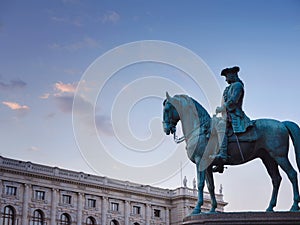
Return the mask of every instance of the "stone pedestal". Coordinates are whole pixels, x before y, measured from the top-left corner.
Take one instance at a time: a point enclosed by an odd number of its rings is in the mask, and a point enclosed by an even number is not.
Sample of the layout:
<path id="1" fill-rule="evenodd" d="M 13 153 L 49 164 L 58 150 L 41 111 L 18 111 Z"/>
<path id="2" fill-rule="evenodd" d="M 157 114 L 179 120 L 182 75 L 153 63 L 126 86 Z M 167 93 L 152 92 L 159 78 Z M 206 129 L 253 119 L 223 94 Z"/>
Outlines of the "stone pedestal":
<path id="1" fill-rule="evenodd" d="M 184 217 L 183 225 L 245 225 L 295 225 L 300 224 L 300 212 L 231 212 L 227 213 L 202 214 Z"/>

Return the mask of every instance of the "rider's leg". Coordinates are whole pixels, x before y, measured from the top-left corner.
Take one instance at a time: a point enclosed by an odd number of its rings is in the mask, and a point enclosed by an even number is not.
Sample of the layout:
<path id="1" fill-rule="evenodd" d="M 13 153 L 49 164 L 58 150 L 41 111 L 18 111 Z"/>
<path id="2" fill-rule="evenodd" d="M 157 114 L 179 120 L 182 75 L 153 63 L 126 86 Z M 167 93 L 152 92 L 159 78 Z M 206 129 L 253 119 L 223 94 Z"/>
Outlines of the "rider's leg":
<path id="1" fill-rule="evenodd" d="M 214 157 L 217 161 L 215 162 L 217 163 L 216 166 L 214 166 L 212 171 L 215 172 L 223 173 L 224 169 L 224 163 L 226 162 L 227 158 L 227 154 L 228 136 L 228 132 L 227 125 L 225 120 L 221 120 L 218 125 L 216 130 L 217 132 L 218 139 L 219 145 L 219 151 L 217 155 L 214 155 Z"/>
<path id="2" fill-rule="evenodd" d="M 226 131 L 225 134 L 222 134 L 223 137 L 222 144 L 221 143 L 219 154 L 215 157 L 218 158 L 219 158 L 223 160 L 224 161 L 226 161 L 227 157 L 227 153 L 228 139 Z"/>
<path id="3" fill-rule="evenodd" d="M 218 140 L 220 148 L 219 147 L 219 152 L 216 156 L 217 159 L 220 159 L 225 162 L 227 158 L 227 149 L 228 141 L 227 132 L 228 134 L 227 124 L 225 120 L 221 120 L 218 124 L 217 129 Z"/>

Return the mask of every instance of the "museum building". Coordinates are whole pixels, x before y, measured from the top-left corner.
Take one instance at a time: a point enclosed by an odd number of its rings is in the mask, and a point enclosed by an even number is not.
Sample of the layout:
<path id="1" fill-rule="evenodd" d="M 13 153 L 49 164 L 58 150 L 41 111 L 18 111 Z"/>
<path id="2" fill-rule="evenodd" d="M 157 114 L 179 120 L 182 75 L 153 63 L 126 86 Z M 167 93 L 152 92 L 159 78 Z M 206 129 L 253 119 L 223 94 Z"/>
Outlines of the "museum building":
<path id="1" fill-rule="evenodd" d="M 197 190 L 184 187 L 180 187 L 176 189 L 166 189 L 124 181 L 109 178 L 100 176 L 53 167 L 7 158 L 0 156 L 0 191 L 1 195 L 0 202 L 1 217 L 0 225 L 7 225 L 119 225 L 177 225 L 181 224 L 184 217 L 189 214 L 195 205 L 197 200 Z M 216 195 L 218 203 L 218 207 L 217 211 L 223 211 L 227 203 L 224 202 L 222 192 Z M 209 194 L 205 192 L 203 210 L 207 212 L 210 208 L 210 201 Z"/>

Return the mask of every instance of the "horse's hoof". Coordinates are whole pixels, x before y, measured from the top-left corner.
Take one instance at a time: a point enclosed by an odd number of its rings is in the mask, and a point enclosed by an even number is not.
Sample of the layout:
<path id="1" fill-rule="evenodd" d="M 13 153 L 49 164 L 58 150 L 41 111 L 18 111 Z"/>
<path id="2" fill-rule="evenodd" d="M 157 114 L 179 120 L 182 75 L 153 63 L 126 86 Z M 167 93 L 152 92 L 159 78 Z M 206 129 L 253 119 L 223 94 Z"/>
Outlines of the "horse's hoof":
<path id="1" fill-rule="evenodd" d="M 201 213 L 201 209 L 195 208 L 194 208 L 190 215 L 196 215 Z"/>
<path id="2" fill-rule="evenodd" d="M 193 210 L 191 214 L 189 215 L 197 215 L 201 213 L 201 211 L 197 211 L 199 210 L 195 211 Z"/>
<path id="3" fill-rule="evenodd" d="M 274 212 L 273 208 L 270 208 L 270 207 L 266 209 L 266 212 Z"/>
<path id="4" fill-rule="evenodd" d="M 215 209 L 211 209 L 209 212 L 209 214 L 213 214 L 217 213 Z"/>
<path id="5" fill-rule="evenodd" d="M 298 212 L 300 208 L 299 207 L 298 205 L 293 205 L 290 210 L 292 212 Z"/>
<path id="6" fill-rule="evenodd" d="M 193 215 L 197 215 L 201 213 L 201 210 L 192 210 L 194 211 L 190 214 Z"/>

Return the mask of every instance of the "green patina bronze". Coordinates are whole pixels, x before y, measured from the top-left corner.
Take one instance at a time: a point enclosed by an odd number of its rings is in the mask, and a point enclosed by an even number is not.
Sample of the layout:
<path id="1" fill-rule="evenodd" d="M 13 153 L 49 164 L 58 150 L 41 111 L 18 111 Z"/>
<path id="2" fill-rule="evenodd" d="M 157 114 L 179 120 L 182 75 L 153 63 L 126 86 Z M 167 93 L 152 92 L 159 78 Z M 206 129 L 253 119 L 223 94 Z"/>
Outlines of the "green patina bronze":
<path id="1" fill-rule="evenodd" d="M 217 202 L 215 197 L 213 173 L 215 171 L 222 172 L 223 165 L 239 165 L 260 157 L 272 180 L 273 189 L 271 199 L 266 211 L 272 211 L 276 205 L 279 187 L 282 179 L 279 172 L 279 166 L 286 173 L 293 187 L 293 204 L 290 211 L 299 211 L 298 203 L 300 202 L 297 173 L 291 164 L 288 158 L 289 144 L 289 136 L 293 140 L 297 165 L 300 171 L 300 128 L 296 123 L 289 121 L 282 122 L 271 119 L 259 119 L 252 122 L 242 110 L 243 91 L 243 84 L 238 77 L 236 72 L 237 68 L 228 68 L 232 71 L 225 71 L 227 81 L 229 85 L 224 92 L 224 101 L 221 107 L 217 108 L 216 112 L 220 112 L 224 115 L 220 117 L 215 116 L 211 118 L 207 111 L 195 100 L 186 95 L 176 95 L 172 98 L 167 94 L 167 98 L 164 102 L 163 118 L 164 132 L 168 135 L 172 132 L 175 140 L 176 126 L 180 119 L 184 136 L 181 140 L 185 140 L 187 153 L 190 160 L 196 164 L 197 176 L 198 200 L 192 214 L 197 214 L 201 213 L 201 207 L 203 203 L 203 194 L 204 182 L 206 181 L 211 198 L 211 212 L 215 212 L 217 206 Z M 226 147 L 225 157 L 220 156 L 225 139 Z M 234 81 L 230 81 L 231 77 Z"/>

